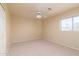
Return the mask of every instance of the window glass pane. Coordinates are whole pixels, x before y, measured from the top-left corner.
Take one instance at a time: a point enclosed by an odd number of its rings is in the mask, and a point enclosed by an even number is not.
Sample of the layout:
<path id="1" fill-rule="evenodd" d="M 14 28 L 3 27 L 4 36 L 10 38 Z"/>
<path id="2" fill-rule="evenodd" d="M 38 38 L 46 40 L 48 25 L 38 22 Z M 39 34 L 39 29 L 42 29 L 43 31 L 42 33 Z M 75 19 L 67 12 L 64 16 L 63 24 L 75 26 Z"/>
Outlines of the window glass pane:
<path id="1" fill-rule="evenodd" d="M 73 30 L 75 31 L 79 31 L 79 16 L 77 16 L 73 18 Z"/>
<path id="2" fill-rule="evenodd" d="M 72 29 L 72 18 L 69 18 L 61 20 L 61 30 L 64 31 L 71 31 Z"/>

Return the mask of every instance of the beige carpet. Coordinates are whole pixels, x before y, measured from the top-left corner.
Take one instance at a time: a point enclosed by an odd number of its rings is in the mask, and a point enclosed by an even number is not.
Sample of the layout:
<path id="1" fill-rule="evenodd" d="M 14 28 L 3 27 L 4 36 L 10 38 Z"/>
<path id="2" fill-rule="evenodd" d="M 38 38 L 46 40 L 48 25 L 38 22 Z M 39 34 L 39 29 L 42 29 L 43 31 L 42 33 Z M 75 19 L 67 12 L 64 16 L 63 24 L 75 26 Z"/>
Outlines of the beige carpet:
<path id="1" fill-rule="evenodd" d="M 58 45 L 54 43 L 48 42 L 50 41 L 42 40 L 33 40 L 33 41 L 18 43 L 14 44 L 11 46 L 10 55 L 15 56 L 70 56 L 74 55 L 75 56 L 79 55 L 79 51 L 69 48 L 61 46 L 62 45 Z"/>

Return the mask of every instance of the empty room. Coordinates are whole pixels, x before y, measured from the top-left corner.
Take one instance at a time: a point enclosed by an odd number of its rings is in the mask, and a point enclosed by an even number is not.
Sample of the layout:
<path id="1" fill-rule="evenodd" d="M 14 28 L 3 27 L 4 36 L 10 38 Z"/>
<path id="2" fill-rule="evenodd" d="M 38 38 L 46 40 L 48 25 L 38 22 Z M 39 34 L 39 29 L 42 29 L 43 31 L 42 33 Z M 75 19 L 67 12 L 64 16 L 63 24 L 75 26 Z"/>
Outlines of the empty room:
<path id="1" fill-rule="evenodd" d="M 77 3 L 0 3 L 0 56 L 79 56 L 79 4 Z"/>

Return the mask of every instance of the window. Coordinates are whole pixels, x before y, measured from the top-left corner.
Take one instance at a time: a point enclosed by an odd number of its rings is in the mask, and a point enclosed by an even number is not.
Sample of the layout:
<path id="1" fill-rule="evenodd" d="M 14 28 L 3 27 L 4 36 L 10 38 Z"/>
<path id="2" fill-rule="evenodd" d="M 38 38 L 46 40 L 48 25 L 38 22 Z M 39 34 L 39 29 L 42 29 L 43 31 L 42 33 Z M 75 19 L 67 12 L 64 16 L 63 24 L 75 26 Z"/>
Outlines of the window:
<path id="1" fill-rule="evenodd" d="M 61 21 L 61 25 L 62 31 L 71 31 L 72 29 L 72 18 L 66 18 L 68 19 L 64 19 Z"/>
<path id="2" fill-rule="evenodd" d="M 75 31 L 79 31 L 79 16 L 75 16 L 77 17 L 73 17 L 73 30 Z"/>
<path id="3" fill-rule="evenodd" d="M 76 16 L 72 17 L 64 19 L 61 20 L 61 30 L 64 31 L 79 31 L 79 16 Z"/>

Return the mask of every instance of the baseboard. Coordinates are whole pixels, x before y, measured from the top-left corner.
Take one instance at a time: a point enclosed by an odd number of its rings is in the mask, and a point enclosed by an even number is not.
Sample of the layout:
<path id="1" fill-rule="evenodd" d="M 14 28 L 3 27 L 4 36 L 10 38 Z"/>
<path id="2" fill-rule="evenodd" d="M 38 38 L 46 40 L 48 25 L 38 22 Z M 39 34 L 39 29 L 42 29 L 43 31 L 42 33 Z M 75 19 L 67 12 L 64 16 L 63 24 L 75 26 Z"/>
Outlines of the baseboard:
<path id="1" fill-rule="evenodd" d="M 20 41 L 12 42 L 11 45 L 14 44 L 26 42 L 37 40 L 39 39 L 34 39 L 30 40 Z"/>
<path id="2" fill-rule="evenodd" d="M 57 42 L 49 40 L 46 39 L 46 40 L 52 43 L 56 43 L 55 44 L 59 45 L 70 48 L 76 50 L 78 50 L 79 52 L 79 49 L 74 47 L 69 46 L 64 44 L 61 44 Z M 45 39 L 44 39 L 44 40 L 45 40 Z"/>

